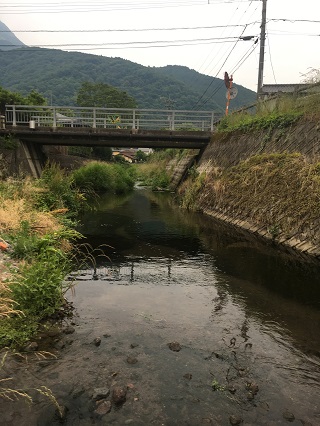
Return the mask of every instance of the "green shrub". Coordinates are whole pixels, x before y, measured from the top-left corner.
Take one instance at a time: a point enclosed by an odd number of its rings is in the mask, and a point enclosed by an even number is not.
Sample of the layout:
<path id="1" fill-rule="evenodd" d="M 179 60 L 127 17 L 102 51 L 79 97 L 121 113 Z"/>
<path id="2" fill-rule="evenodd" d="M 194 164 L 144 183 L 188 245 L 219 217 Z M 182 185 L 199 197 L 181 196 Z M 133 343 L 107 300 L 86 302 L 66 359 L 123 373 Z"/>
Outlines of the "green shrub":
<path id="1" fill-rule="evenodd" d="M 150 182 L 151 186 L 153 190 L 163 189 L 167 189 L 170 183 L 170 179 L 167 173 L 163 170 L 159 170 L 159 172 L 154 174 Z"/>
<path id="2" fill-rule="evenodd" d="M 54 313 L 61 305 L 63 301 L 63 292 L 62 283 L 67 273 L 71 271 L 71 263 L 67 255 L 60 250 L 52 247 L 48 247 L 40 252 L 33 262 L 22 265 L 19 271 L 15 275 L 15 279 L 11 282 L 10 287 L 12 293 L 12 297 L 16 304 L 15 308 L 21 311 L 28 316 L 33 316 L 39 318 L 44 318 Z"/>
<path id="3" fill-rule="evenodd" d="M 132 189 L 135 182 L 134 170 L 130 170 L 130 165 L 115 164 L 96 162 L 90 162 L 90 163 L 74 171 L 72 175 L 75 186 L 81 190 L 86 191 L 104 192 L 123 193 Z"/>
<path id="4" fill-rule="evenodd" d="M 1 319 L 0 328 L 0 346 L 1 348 L 10 346 L 19 348 L 30 339 L 31 336 L 37 332 L 38 326 L 37 319 L 32 317 L 23 315 L 18 315 L 20 316 L 9 317 Z"/>

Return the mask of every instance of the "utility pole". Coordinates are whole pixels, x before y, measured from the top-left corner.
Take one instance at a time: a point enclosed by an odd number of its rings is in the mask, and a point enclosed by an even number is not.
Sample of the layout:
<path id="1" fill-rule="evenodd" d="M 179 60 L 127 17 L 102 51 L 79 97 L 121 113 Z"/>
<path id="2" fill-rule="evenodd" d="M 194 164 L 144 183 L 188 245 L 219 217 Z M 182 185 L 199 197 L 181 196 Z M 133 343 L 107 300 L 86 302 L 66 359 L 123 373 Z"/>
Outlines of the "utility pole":
<path id="1" fill-rule="evenodd" d="M 260 32 L 260 48 L 259 61 L 258 80 L 257 95 L 259 99 L 260 94 L 261 96 L 263 82 L 264 60 L 265 47 L 266 33 L 266 18 L 267 0 L 262 0 L 263 4 L 262 9 L 261 34 Z"/>

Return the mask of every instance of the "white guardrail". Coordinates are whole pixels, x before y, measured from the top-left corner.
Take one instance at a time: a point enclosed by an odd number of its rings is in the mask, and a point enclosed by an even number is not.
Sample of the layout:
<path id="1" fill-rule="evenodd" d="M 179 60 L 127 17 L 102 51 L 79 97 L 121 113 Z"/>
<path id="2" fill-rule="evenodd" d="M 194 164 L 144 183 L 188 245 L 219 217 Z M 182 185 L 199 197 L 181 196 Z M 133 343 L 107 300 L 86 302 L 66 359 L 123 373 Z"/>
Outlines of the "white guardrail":
<path id="1" fill-rule="evenodd" d="M 78 107 L 42 106 L 10 105 L 6 105 L 6 112 L 5 119 L 6 125 L 10 125 L 14 127 L 27 126 L 33 129 L 37 127 L 48 127 L 52 128 L 63 127 L 83 127 L 111 129 L 156 130 L 213 131 L 215 124 L 221 117 L 221 113 L 206 111 L 168 110 L 146 109 L 104 108 Z"/>

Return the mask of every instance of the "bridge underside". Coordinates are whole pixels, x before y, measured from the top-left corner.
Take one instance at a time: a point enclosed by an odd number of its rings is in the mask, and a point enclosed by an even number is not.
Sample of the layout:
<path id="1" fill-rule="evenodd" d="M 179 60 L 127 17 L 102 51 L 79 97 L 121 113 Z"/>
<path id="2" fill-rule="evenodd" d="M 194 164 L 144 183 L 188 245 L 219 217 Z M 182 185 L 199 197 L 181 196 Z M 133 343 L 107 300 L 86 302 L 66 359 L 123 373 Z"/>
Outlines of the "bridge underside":
<path id="1" fill-rule="evenodd" d="M 0 132 L 1 135 L 9 134 L 23 141 L 43 145 L 68 146 L 94 146 L 117 147 L 124 147 L 141 148 L 145 147 L 152 148 L 177 148 L 200 149 L 206 147 L 210 140 L 212 133 L 199 131 L 180 131 L 158 130 L 154 131 L 150 130 L 107 129 L 65 128 L 60 128 L 52 129 L 37 127 L 36 129 L 8 127 Z"/>

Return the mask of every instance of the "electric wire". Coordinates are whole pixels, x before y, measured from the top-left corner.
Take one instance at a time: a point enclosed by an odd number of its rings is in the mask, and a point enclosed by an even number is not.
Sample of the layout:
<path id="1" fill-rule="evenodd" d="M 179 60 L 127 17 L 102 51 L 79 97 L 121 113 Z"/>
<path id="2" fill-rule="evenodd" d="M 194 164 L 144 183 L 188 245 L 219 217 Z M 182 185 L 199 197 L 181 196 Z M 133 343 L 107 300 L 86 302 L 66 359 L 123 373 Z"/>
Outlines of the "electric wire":
<path id="1" fill-rule="evenodd" d="M 242 32 L 239 38 L 238 38 L 233 46 L 230 51 L 225 60 L 219 69 L 214 78 L 213 77 L 210 83 L 198 100 L 192 109 L 194 109 L 199 106 L 200 101 L 201 101 L 212 85 L 215 80 L 214 80 L 220 72 L 223 67 L 227 61 L 231 54 L 234 50 L 238 43 L 246 28 L 247 27 L 245 27 Z"/>
<path id="2" fill-rule="evenodd" d="M 233 75 L 238 70 L 251 55 L 255 50 L 257 46 L 257 45 L 256 41 L 253 46 L 251 46 L 248 50 L 242 57 L 235 66 L 236 67 L 232 68 L 231 75 Z M 212 100 L 213 96 L 215 96 L 225 84 L 223 80 L 215 89 L 213 93 L 202 102 L 201 107 L 202 108 L 207 104 L 209 100 Z"/>
<path id="3" fill-rule="evenodd" d="M 220 4 L 245 3 L 249 2 L 250 0 L 221 0 L 216 1 L 212 0 L 207 1 L 203 0 L 199 2 L 191 1 L 193 2 L 181 1 L 182 2 L 175 1 L 170 3 L 166 0 L 165 4 L 161 1 L 156 3 L 152 2 L 132 4 L 133 3 L 112 3 L 106 4 L 105 2 L 75 3 L 71 2 L 55 3 L 27 4 L 29 5 L 8 3 L 2 4 L 1 7 L 5 9 L 10 8 L 14 11 L 7 11 L 5 10 L 1 13 L 7 15 L 29 14 L 54 13 L 56 14 L 61 13 L 82 13 L 108 11 L 125 11 L 153 9 L 175 8 L 213 5 Z M 58 10 L 57 5 L 64 7 Z M 251 0 L 252 1 L 261 1 L 259 0 Z"/>
<path id="4" fill-rule="evenodd" d="M 232 50 L 229 53 L 219 69 L 216 73 L 208 87 L 206 88 L 204 92 L 200 97 L 197 102 L 194 106 L 194 108 L 196 108 L 203 98 L 210 88 L 220 72 L 222 68 L 226 63 L 235 47 L 236 47 L 237 43 L 236 43 Z M 253 2 L 254 1 L 250 1 L 250 3 L 246 8 L 239 21 L 238 20 L 238 24 L 242 18 L 243 20 L 243 18 L 248 11 Z M 244 29 L 242 33 L 239 38 L 243 35 L 249 24 L 244 28 Z M 251 15 L 250 18 L 253 16 L 257 9 L 257 6 Z M 211 98 L 216 94 L 216 90 L 211 96 Z M 212 73 L 213 69 L 210 69 L 210 74 Z M 236 10 L 237 12 L 238 8 L 238 6 Z M 220 90 L 220 86 L 219 89 L 217 90 Z M 204 102 L 207 103 L 207 102 L 208 101 Z"/>
<path id="5" fill-rule="evenodd" d="M 135 45 L 134 46 L 135 42 L 131 42 L 123 43 L 123 46 L 119 45 L 115 46 L 112 42 L 110 46 L 106 45 L 99 45 L 95 47 L 80 47 L 73 47 L 69 48 L 66 46 L 64 46 L 67 51 L 79 51 L 77 52 L 85 51 L 106 50 L 129 49 L 127 48 L 134 49 L 159 48 L 173 47 L 194 46 L 207 44 L 214 43 L 218 44 L 221 43 L 232 43 L 234 40 L 216 40 L 218 41 L 207 39 L 209 40 L 203 39 L 204 40 L 199 39 L 196 44 L 194 39 L 192 40 L 177 44 L 177 42 L 162 42 L 167 44 L 151 45 Z M 42 48 L 47 49 L 61 47 L 61 45 L 32 45 L 31 47 L 25 46 L 29 50 L 27 51 L 38 50 Z M 23 46 L 10 44 L 11 45 L 1 45 L 1 47 L 10 47 L 23 48 Z M 136 42 L 139 43 L 149 43 L 147 42 Z"/>
<path id="6" fill-rule="evenodd" d="M 88 33 L 111 32 L 142 32 L 161 31 L 165 31 L 188 30 L 211 29 L 231 27 L 242 27 L 250 25 L 257 24 L 258 21 L 249 23 L 241 24 L 219 25 L 208 26 L 186 27 L 180 27 L 158 28 L 134 28 L 130 29 L 126 28 L 112 29 L 91 29 L 87 30 L 83 29 L 69 30 L 50 30 L 46 29 L 30 30 L 0 30 L 0 33 L 61 33 Z"/>
<path id="7" fill-rule="evenodd" d="M 267 37 L 268 45 L 268 49 L 270 61 L 271 68 L 275 84 L 277 84 L 277 80 L 276 78 L 274 69 L 273 64 L 271 53 L 270 42 L 270 40 L 268 32 L 266 32 L 267 36 L 266 39 Z"/>
<path id="8" fill-rule="evenodd" d="M 214 52 L 214 48 L 212 48 L 205 59 L 200 67 L 197 71 L 204 74 L 208 68 L 212 63 L 213 60 L 216 60 L 216 58 L 220 53 L 222 49 L 222 46 L 215 55 L 214 59 L 212 58 L 210 62 L 204 68 L 204 65 L 210 56 L 213 57 L 212 53 Z M 228 26 L 232 20 L 238 8 L 237 8 L 230 17 L 227 25 L 223 30 L 221 34 L 221 36 L 223 36 Z M 210 72 L 209 73 L 210 75 Z"/>
<path id="9" fill-rule="evenodd" d="M 242 20 L 248 11 L 253 2 L 254 1 L 250 1 L 250 3 L 246 8 L 241 17 L 239 18 L 238 23 Z M 209 73 L 210 75 L 214 73 L 214 68 L 210 69 Z M 246 29 L 252 24 L 248 24 Z M 260 25 L 260 20 L 255 22 L 258 23 L 258 21 Z M 232 32 L 230 33 L 228 34 L 231 35 L 232 35 L 233 32 Z M 255 13 L 257 9 L 257 7 L 254 12 L 252 13 Z M 238 11 L 238 6 L 237 9 Z M 223 59 L 222 57 L 221 59 Z"/>
<path id="10" fill-rule="evenodd" d="M 241 34 L 233 47 L 230 51 L 226 58 L 215 75 L 211 81 L 211 82 L 200 97 L 197 102 L 194 106 L 193 108 L 200 107 L 199 104 L 206 94 L 210 88 L 220 72 L 232 53 L 237 45 L 239 40 L 244 33 L 247 28 L 247 25 L 243 30 Z M 245 10 L 241 18 L 239 19 L 242 19 L 249 9 L 249 8 L 253 2 L 254 1 L 250 1 L 250 3 L 248 7 Z M 213 95 L 210 96 L 213 97 Z"/>

